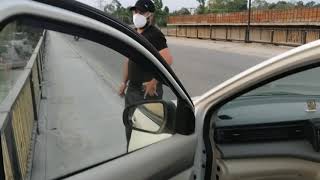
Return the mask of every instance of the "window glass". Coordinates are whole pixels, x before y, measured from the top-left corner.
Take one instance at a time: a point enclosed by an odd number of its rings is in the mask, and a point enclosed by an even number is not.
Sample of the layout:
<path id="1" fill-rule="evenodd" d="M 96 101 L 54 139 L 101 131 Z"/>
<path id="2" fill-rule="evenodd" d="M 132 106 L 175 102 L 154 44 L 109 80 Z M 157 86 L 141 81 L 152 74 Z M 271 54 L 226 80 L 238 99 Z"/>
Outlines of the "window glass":
<path id="1" fill-rule="evenodd" d="M 320 72 L 320 68 L 317 67 L 294 74 L 272 82 L 249 92 L 231 101 L 225 105 L 220 109 L 218 114 L 219 118 L 219 125 L 249 124 L 299 120 L 306 120 L 312 118 L 319 118 L 320 116 L 319 110 L 320 94 L 320 80 L 318 77 Z"/>
<path id="2" fill-rule="evenodd" d="M 29 26 L 22 25 L 20 21 L 16 21 L 11 23 L 1 30 L 0 35 L 0 102 L 2 102 L 7 95 L 14 84 L 21 71 L 25 66 L 30 58 L 39 40 L 43 30 Z"/>
<path id="3" fill-rule="evenodd" d="M 141 148 L 171 136 L 173 132 L 160 125 L 156 130 L 166 129 L 165 133 L 149 133 L 131 129 L 132 136 L 128 144 L 127 132 L 123 120 L 123 114 L 127 97 L 119 97 L 119 89 L 123 81 L 124 65 L 132 61 L 110 48 L 80 37 L 49 30 L 45 30 L 45 51 L 40 52 L 35 49 L 44 30 L 36 28 L 24 21 L 24 23 L 12 22 L 1 31 L 0 40 L 0 49 L 1 53 L 0 64 L 0 100 L 3 100 L 26 69 L 26 65 L 32 58 L 31 54 L 35 53 L 44 58 L 34 62 L 42 64 L 37 67 L 42 77 L 38 85 L 41 85 L 42 96 L 40 105 L 38 122 L 39 128 L 34 153 L 32 179 L 53 179 L 93 165 L 125 154 L 129 151 Z M 152 99 L 145 93 L 143 84 L 152 80 L 147 78 L 146 81 L 130 86 L 131 81 L 127 83 L 126 95 L 130 87 L 133 94 L 130 106 L 143 100 L 148 101 L 155 100 L 176 103 L 176 97 L 168 87 L 164 85 L 161 79 L 157 79 L 157 88 L 162 90 Z M 139 116 L 145 119 L 138 119 L 140 127 L 156 125 L 152 120 L 156 118 L 161 125 L 166 111 L 162 104 L 147 104 L 140 106 Z M 142 95 L 145 99 L 134 98 Z M 151 72 L 152 79 L 157 76 Z M 30 74 L 38 77 L 35 72 Z M 149 73 L 147 69 L 140 69 Z"/>

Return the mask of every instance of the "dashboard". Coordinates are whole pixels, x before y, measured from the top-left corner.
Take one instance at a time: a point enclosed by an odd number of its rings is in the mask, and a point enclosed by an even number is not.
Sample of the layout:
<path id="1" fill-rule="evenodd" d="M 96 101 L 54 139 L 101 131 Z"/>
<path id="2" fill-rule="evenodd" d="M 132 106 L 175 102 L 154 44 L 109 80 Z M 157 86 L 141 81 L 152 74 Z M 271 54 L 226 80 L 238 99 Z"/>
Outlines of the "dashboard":
<path id="1" fill-rule="evenodd" d="M 320 161 L 320 113 L 316 110 L 311 112 L 307 111 L 307 103 L 311 97 L 271 97 L 259 97 L 249 100 L 245 100 L 235 101 L 222 108 L 214 118 L 218 119 L 216 120 L 212 128 L 214 128 L 214 138 L 217 148 L 220 152 L 222 159 L 228 159 L 258 157 L 291 157 L 300 158 L 312 161 Z M 313 102 L 320 102 L 320 99 L 313 98 Z"/>

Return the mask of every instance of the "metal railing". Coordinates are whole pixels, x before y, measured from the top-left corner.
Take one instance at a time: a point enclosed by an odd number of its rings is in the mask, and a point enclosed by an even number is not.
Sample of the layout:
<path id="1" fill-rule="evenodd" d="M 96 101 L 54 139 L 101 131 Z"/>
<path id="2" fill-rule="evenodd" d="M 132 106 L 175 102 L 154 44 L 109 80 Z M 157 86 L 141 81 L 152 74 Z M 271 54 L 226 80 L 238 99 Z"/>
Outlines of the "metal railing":
<path id="1" fill-rule="evenodd" d="M 306 27 L 302 28 L 292 26 L 287 26 L 283 27 L 279 26 L 267 26 L 269 27 L 261 26 L 251 27 L 250 30 L 249 42 L 266 43 L 280 45 L 297 46 L 311 42 L 320 39 L 320 29 L 316 28 L 310 28 Z M 207 39 L 229 41 L 245 41 L 246 26 L 239 26 L 217 25 L 209 25 L 205 26 L 201 25 L 179 25 L 175 26 L 169 26 L 160 29 L 166 36 L 170 36 L 190 38 Z"/>
<path id="2" fill-rule="evenodd" d="M 0 179 L 12 180 L 13 179 L 30 179 L 30 173 L 32 166 L 32 159 L 37 127 L 38 114 L 40 106 L 40 100 L 42 95 L 41 86 L 43 79 L 42 75 L 44 58 L 46 35 L 46 31 L 44 31 L 31 57 L 20 76 L 8 95 L 0 105 L 0 133 L 1 137 L 0 150 Z"/>
<path id="3" fill-rule="evenodd" d="M 314 23 L 320 23 L 320 8 L 294 8 L 292 9 L 284 9 L 262 10 L 252 10 L 251 19 L 251 23 L 263 24 L 276 23 L 287 24 L 296 23 L 303 23 L 307 24 Z M 242 12 L 222 13 L 209 14 L 201 15 L 175 16 L 168 17 L 168 24 L 224 24 L 228 23 L 235 24 L 244 24 L 248 22 L 248 14 L 247 10 Z"/>

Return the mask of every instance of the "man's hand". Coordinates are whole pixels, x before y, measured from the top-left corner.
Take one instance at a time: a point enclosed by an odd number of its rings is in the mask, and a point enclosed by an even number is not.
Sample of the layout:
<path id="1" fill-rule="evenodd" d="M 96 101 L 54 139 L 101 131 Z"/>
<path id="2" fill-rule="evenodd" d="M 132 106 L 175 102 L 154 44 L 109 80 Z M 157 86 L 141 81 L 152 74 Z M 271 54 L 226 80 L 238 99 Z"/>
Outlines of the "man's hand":
<path id="1" fill-rule="evenodd" d="M 125 83 L 121 83 L 118 94 L 119 94 L 119 96 L 123 97 L 125 95 L 125 91 L 127 87 L 127 84 Z"/>
<path id="2" fill-rule="evenodd" d="M 147 95 L 154 97 L 152 96 L 158 96 L 157 91 L 156 93 L 157 86 L 157 82 L 158 84 L 157 80 L 154 79 L 148 82 L 143 83 L 143 85 L 144 89 L 143 89 L 145 93 L 144 96 L 145 99 Z"/>

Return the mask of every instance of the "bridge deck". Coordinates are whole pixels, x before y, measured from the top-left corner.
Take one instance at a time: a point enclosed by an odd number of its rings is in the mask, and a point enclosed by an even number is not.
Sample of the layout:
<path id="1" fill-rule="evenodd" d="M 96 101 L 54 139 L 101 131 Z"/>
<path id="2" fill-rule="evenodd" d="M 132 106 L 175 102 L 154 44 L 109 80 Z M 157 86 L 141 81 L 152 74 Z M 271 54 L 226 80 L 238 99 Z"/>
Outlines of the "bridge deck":
<path id="1" fill-rule="evenodd" d="M 68 36 L 53 32 L 48 32 L 47 48 L 51 49 L 47 52 L 44 88 L 46 98 L 42 101 L 40 120 L 40 134 L 37 139 L 33 168 L 32 179 L 51 179 L 67 173 L 119 155 L 123 154 L 126 150 L 125 132 L 122 122 L 123 99 L 119 98 L 112 88 L 105 83 L 101 78 L 88 64 L 86 56 L 82 56 L 82 52 L 72 44 L 73 38 Z"/>

